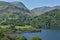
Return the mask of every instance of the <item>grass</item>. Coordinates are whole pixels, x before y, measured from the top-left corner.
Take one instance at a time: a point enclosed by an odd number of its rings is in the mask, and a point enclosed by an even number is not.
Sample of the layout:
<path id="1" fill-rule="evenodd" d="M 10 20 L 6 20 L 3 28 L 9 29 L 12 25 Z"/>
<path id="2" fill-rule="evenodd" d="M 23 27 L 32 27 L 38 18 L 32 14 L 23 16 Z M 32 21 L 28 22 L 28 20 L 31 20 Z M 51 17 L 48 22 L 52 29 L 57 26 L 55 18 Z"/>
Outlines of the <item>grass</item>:
<path id="1" fill-rule="evenodd" d="M 21 28 L 21 29 L 25 28 L 29 29 L 30 28 L 34 28 L 31 26 L 25 25 L 27 26 L 15 26 L 16 29 Z"/>
<path id="2" fill-rule="evenodd" d="M 15 26 L 16 29 L 32 29 L 34 27 L 27 25 L 23 26 Z M 0 24 L 0 28 L 7 29 L 5 28 L 9 28 L 9 26 L 1 26 Z"/>
<path id="3" fill-rule="evenodd" d="M 0 24 L 0 28 L 7 29 L 5 28 L 9 28 L 9 26 L 1 26 Z"/>
<path id="4" fill-rule="evenodd" d="M 0 29 L 3 30 L 4 28 L 4 32 L 8 33 L 18 33 L 29 32 L 41 32 L 41 30 L 39 29 L 37 29 L 33 27 L 28 25 L 22 26 L 16 26 L 14 27 L 18 30 L 11 29 L 13 30 L 8 29 L 11 27 L 7 26 L 1 26 L 0 24 Z M 8 31 L 6 31 L 7 28 Z M 15 31 L 16 32 L 14 32 L 14 31 Z"/>

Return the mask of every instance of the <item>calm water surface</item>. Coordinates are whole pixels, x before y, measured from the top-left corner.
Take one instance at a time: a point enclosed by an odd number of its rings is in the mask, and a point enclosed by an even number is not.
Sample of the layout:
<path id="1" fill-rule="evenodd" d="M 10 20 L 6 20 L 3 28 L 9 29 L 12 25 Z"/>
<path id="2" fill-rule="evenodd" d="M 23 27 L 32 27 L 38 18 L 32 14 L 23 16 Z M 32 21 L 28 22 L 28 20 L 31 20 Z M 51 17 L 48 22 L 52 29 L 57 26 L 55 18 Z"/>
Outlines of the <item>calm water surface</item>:
<path id="1" fill-rule="evenodd" d="M 34 37 L 39 37 L 43 39 L 41 40 L 60 40 L 60 30 L 42 30 L 42 32 L 32 33 L 27 33 L 17 34 L 13 34 L 14 37 L 15 35 L 18 36 L 23 36 L 27 38 L 27 39 L 31 39 L 29 38 L 36 36 Z"/>

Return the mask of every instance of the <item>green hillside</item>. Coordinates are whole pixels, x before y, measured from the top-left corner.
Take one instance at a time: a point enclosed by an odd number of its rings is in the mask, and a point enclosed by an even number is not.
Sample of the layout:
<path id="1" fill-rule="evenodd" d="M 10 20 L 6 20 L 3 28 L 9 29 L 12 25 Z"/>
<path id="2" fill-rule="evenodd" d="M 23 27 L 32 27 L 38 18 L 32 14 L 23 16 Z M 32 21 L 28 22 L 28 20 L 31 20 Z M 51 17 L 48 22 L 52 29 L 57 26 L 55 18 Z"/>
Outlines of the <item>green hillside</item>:
<path id="1" fill-rule="evenodd" d="M 31 12 L 27 9 L 23 3 L 19 2 L 8 2 L 0 1 L 0 25 L 25 25 L 26 21 L 26 20 L 30 15 L 31 17 Z"/>
<path id="2" fill-rule="evenodd" d="M 58 9 L 51 10 L 42 14 L 38 16 L 32 16 L 32 13 L 23 3 L 19 2 L 8 2 L 0 1 L 0 25 L 13 25 L 18 26 L 31 25 L 32 27 L 41 28 L 53 29 L 58 28 L 56 29 L 60 28 L 60 10 Z"/>
<path id="3" fill-rule="evenodd" d="M 58 29 L 59 28 L 60 30 L 60 10 L 57 9 L 47 12 L 44 14 L 34 17 L 31 25 L 38 28 L 42 28 L 53 29 Z"/>

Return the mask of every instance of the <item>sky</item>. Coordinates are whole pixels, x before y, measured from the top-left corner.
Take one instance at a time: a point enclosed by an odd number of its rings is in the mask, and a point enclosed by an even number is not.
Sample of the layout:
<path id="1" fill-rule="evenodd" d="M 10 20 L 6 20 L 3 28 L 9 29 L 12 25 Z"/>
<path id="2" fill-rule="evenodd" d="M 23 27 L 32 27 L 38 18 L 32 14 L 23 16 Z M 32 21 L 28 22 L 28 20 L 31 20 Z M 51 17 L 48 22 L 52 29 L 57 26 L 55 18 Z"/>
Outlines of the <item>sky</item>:
<path id="1" fill-rule="evenodd" d="M 27 8 L 31 9 L 44 6 L 51 6 L 52 7 L 53 6 L 60 5 L 60 0 L 0 0 L 1 1 L 5 1 L 9 2 L 18 1 L 23 3 Z"/>

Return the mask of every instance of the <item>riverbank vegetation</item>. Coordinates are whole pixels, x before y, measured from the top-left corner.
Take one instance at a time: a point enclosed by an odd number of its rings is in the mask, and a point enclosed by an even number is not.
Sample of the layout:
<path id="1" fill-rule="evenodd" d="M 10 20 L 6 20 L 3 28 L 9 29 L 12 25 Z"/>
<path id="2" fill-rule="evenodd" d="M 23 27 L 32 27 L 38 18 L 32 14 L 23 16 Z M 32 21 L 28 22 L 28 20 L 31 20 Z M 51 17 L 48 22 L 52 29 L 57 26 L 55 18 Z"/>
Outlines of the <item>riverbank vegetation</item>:
<path id="1" fill-rule="evenodd" d="M 5 33 L 0 33 L 0 40 L 26 40 L 28 39 L 23 36 L 24 37 L 19 36 L 16 36 L 12 37 L 4 34 Z M 29 40 L 40 40 L 42 39 L 37 37 L 33 37 Z"/>
<path id="2" fill-rule="evenodd" d="M 6 34 L 13 34 L 20 33 L 31 32 L 41 32 L 41 30 L 39 29 L 37 29 L 31 26 L 25 25 L 27 26 L 0 26 L 0 32 L 4 32 Z"/>

